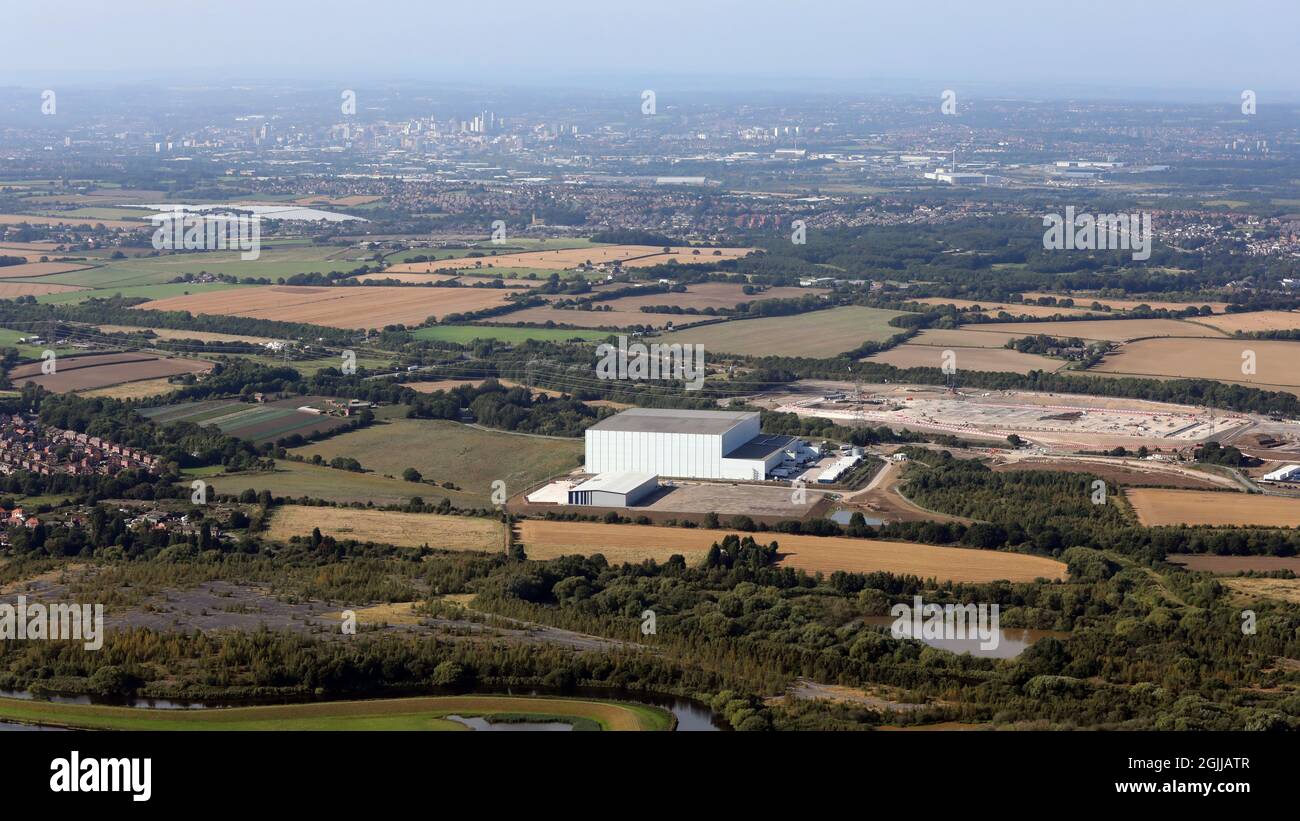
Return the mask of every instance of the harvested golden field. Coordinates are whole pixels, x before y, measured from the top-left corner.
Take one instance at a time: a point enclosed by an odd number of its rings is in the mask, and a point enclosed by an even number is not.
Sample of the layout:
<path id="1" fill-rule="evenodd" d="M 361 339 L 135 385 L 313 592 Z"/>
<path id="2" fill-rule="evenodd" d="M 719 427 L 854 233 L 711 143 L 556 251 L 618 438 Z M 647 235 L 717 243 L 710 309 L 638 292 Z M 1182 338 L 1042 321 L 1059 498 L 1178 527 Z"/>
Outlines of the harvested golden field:
<path id="1" fill-rule="evenodd" d="M 1096 297 L 1085 294 L 1052 294 L 1044 292 L 1027 292 L 1021 295 L 1026 301 L 1043 297 L 1068 298 L 1073 299 L 1076 307 L 1087 309 L 1095 302 L 1118 311 L 1132 310 L 1144 304 L 1154 310 L 1163 309 L 1173 311 L 1181 311 L 1190 307 L 1198 309 L 1207 304 L 1217 315 L 1226 311 L 1227 303 L 1214 301 L 1202 302 L 1182 302 L 1102 297 Z"/>
<path id="2" fill-rule="evenodd" d="M 162 358 L 151 354 L 128 353 L 58 357 L 56 361 L 56 373 L 42 374 L 42 362 L 19 365 L 10 370 L 9 376 L 15 384 L 35 383 L 51 391 L 60 393 L 100 388 L 123 383 L 147 380 L 187 373 L 198 373 L 212 370 L 213 362 L 173 357 Z"/>
<path id="3" fill-rule="evenodd" d="M 742 285 L 717 282 L 708 282 L 689 285 L 685 293 L 654 293 L 624 297 L 596 304 L 610 306 L 617 311 L 638 311 L 643 307 L 670 305 L 703 310 L 707 308 L 733 308 L 740 303 L 774 299 L 790 299 L 827 292 L 823 289 L 792 287 L 774 287 L 757 294 L 745 295 Z"/>
<path id="4" fill-rule="evenodd" d="M 742 257 L 754 250 L 747 248 L 694 249 L 677 246 L 665 254 L 662 247 L 635 245 L 604 245 L 583 248 L 524 252 L 493 255 L 490 250 L 484 251 L 482 256 L 453 258 L 417 263 L 400 263 L 392 266 L 386 271 L 421 273 L 444 269 L 481 268 L 531 268 L 543 270 L 569 270 L 587 263 L 594 265 L 605 264 L 617 261 L 632 267 L 661 264 L 675 258 L 678 262 L 707 263 Z M 698 250 L 698 255 L 691 253 Z"/>
<path id="5" fill-rule="evenodd" d="M 31 278 L 82 270 L 92 267 L 83 263 L 49 262 L 30 261 L 24 264 L 0 267 L 0 279 Z M 3 249 L 0 249 L 0 256 L 6 256 L 11 255 Z M 15 256 L 25 253 L 16 251 Z"/>
<path id="6" fill-rule="evenodd" d="M 882 341 L 902 332 L 901 328 L 888 324 L 894 317 L 903 316 L 904 312 L 860 306 L 842 306 L 801 314 L 726 321 L 663 335 L 657 341 L 668 344 L 702 344 L 707 353 L 720 352 L 757 356 L 793 356 L 826 357 L 853 350 L 869 340 Z"/>
<path id="7" fill-rule="evenodd" d="M 319 528 L 322 534 L 338 538 L 416 548 L 427 545 L 434 549 L 497 552 L 503 551 L 505 543 L 503 525 L 495 520 L 448 515 L 409 513 L 365 509 L 285 505 L 275 508 L 266 535 L 273 540 L 286 541 L 293 536 L 310 536 L 314 528 Z"/>
<path id="8" fill-rule="evenodd" d="M 706 264 L 718 262 L 723 260 L 740 258 L 749 254 L 754 249 L 744 248 L 730 248 L 712 249 L 706 248 L 694 249 L 674 248 L 671 253 L 664 254 L 660 248 L 658 253 L 649 256 L 633 258 L 624 263 L 625 267 L 635 268 L 652 266 L 674 261 L 680 264 Z"/>
<path id="9" fill-rule="evenodd" d="M 392 324 L 420 325 L 429 318 L 480 310 L 505 303 L 508 292 L 501 289 L 383 287 L 379 286 L 315 287 L 291 286 L 257 286 L 206 292 L 154 300 L 134 307 L 141 310 L 187 311 L 195 314 L 230 315 L 304 323 L 351 329 L 380 328 Z"/>
<path id="10" fill-rule="evenodd" d="M 1082 316 L 1090 313 L 1085 309 L 1077 307 L 1070 308 L 1050 306 L 1025 305 L 1017 303 L 1001 303 L 993 301 L 977 301 L 940 297 L 930 297 L 914 300 L 918 302 L 933 305 L 953 305 L 962 310 L 979 308 L 981 312 L 995 316 L 1003 310 L 1012 316 L 1049 317 L 1058 315 L 1073 316 Z"/>
<path id="11" fill-rule="evenodd" d="M 37 296 L 45 294 L 87 290 L 79 286 L 48 283 L 37 283 L 15 282 L 0 280 L 0 299 L 8 299 L 20 296 Z"/>
<path id="12" fill-rule="evenodd" d="M 1272 340 L 1207 339 L 1146 339 L 1125 344 L 1117 351 L 1106 356 L 1101 363 L 1087 372 L 1095 373 L 1173 378 L 1203 378 L 1238 384 L 1258 386 L 1262 389 L 1295 391 L 1300 388 L 1300 342 Z M 1254 373 L 1243 373 L 1244 354 L 1249 351 L 1254 353 Z"/>
<path id="13" fill-rule="evenodd" d="M 1247 333 L 1261 331 L 1300 329 L 1300 312 L 1288 311 L 1257 311 L 1259 312 L 1236 313 L 1196 318 L 1196 322 L 1214 327 L 1229 335 L 1239 331 Z"/>
<path id="14" fill-rule="evenodd" d="M 907 345 L 923 345 L 945 347 L 1002 348 L 1011 340 L 1028 335 L 1005 332 L 982 332 L 978 324 L 955 329 L 925 329 L 908 341 Z"/>
<path id="15" fill-rule="evenodd" d="M 367 625 L 378 624 L 401 625 L 412 625 L 419 624 L 423 617 L 414 611 L 415 602 L 390 602 L 353 610 L 357 623 Z M 343 616 L 342 611 L 322 614 L 321 620 L 339 621 Z"/>
<path id="16" fill-rule="evenodd" d="M 1040 577 L 1063 579 L 1066 574 L 1065 564 L 1049 559 L 1019 554 L 862 539 L 757 533 L 754 538 L 778 541 L 781 553 L 778 564 L 814 572 L 867 572 L 878 571 L 934 577 L 942 581 L 986 582 L 995 580 L 1030 581 Z M 568 554 L 603 554 L 611 563 L 638 562 L 651 558 L 662 562 L 674 554 L 682 554 L 691 564 L 702 560 L 711 545 L 730 531 L 673 528 L 637 525 L 610 525 L 599 523 L 526 520 L 519 523 L 520 540 L 531 559 L 549 559 Z"/>
<path id="17" fill-rule="evenodd" d="M 972 330 L 1015 333 L 1019 336 L 1045 334 L 1060 338 L 1076 337 L 1089 340 L 1122 342 L 1135 339 L 1153 337 L 1223 337 L 1222 333 L 1213 328 L 1187 321 L 1164 319 L 1118 319 L 1114 320 L 1071 320 L 1051 322 L 986 323 L 966 327 Z"/>
<path id="18" fill-rule="evenodd" d="M 146 221 L 130 221 L 73 216 L 65 217 L 56 217 L 33 215 L 9 214 L 0 214 L 0 225 L 13 225 L 22 224 L 52 226 L 62 225 L 73 226 L 92 225 L 90 226 L 102 225 L 106 228 L 120 228 L 133 229 L 146 227 L 150 224 Z"/>
<path id="19" fill-rule="evenodd" d="M 420 382 L 412 382 L 404 383 L 404 386 L 421 393 L 431 393 L 445 390 L 449 390 L 466 385 L 476 387 L 486 381 L 485 379 L 445 379 L 436 381 Z"/>
<path id="20" fill-rule="evenodd" d="M 381 282 L 386 280 L 412 284 L 429 284 L 459 280 L 463 278 L 456 275 L 448 274 L 420 273 L 409 273 L 386 271 L 386 272 L 366 274 L 355 278 L 358 282 Z"/>
<path id="21" fill-rule="evenodd" d="M 58 251 L 60 247 L 59 243 L 45 241 L 33 242 L 0 241 L 0 256 L 21 256 L 28 255 L 29 260 L 38 260 L 40 256 L 57 256 L 67 252 Z"/>
<path id="22" fill-rule="evenodd" d="M 381 196 L 361 195 L 352 195 L 333 198 L 325 196 L 317 196 L 305 197 L 294 200 L 295 204 L 307 206 L 312 205 L 324 205 L 338 207 L 343 207 L 364 205 L 381 200 Z"/>
<path id="23" fill-rule="evenodd" d="M 1293 527 L 1300 525 L 1300 498 L 1229 492 L 1143 488 L 1128 488 L 1124 492 L 1142 524 L 1146 526 L 1185 525 Z"/>
<path id="24" fill-rule="evenodd" d="M 1300 579 L 1250 578 L 1225 578 L 1220 580 L 1221 583 L 1247 599 L 1271 599 L 1300 605 Z"/>
<path id="25" fill-rule="evenodd" d="M 535 307 L 512 312 L 502 317 L 496 317 L 489 321 L 498 322 L 525 323 L 543 325 L 549 322 L 581 328 L 626 328 L 634 326 L 648 326 L 656 328 L 665 328 L 670 324 L 677 329 L 717 318 L 706 315 L 683 315 L 648 313 L 637 310 L 570 310 L 547 307 Z M 438 289 L 443 290 L 465 290 L 461 289 Z"/>
<path id="26" fill-rule="evenodd" d="M 233 342 L 245 342 L 253 344 L 262 344 L 272 341 L 271 338 L 222 333 L 147 327 L 143 326 L 101 325 L 97 327 L 103 333 L 137 333 L 145 331 L 152 331 L 157 338 L 165 340 L 179 340 L 186 339 L 202 341 Z"/>
<path id="27" fill-rule="evenodd" d="M 938 368 L 943 365 L 943 357 L 946 351 L 952 351 L 958 371 L 1010 372 L 1024 374 L 1036 370 L 1052 372 L 1066 365 L 1065 361 L 1003 348 L 958 347 L 946 348 L 930 345 L 904 344 L 868 357 L 865 361 L 890 365 L 900 368 L 927 367 Z"/>
<path id="28" fill-rule="evenodd" d="M 179 385 L 172 384 L 166 376 L 154 379 L 149 379 L 82 391 L 81 396 L 92 398 L 108 398 L 121 400 L 145 398 L 169 393 L 177 389 Z"/>

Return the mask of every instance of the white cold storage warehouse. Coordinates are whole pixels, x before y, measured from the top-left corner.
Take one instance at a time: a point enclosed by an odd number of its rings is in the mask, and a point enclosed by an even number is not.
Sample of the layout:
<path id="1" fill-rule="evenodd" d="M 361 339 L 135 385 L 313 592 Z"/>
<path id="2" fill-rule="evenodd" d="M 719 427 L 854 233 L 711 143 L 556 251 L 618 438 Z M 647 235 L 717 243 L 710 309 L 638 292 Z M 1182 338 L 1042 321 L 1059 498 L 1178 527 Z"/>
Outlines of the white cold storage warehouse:
<path id="1" fill-rule="evenodd" d="M 1280 482 L 1287 482 L 1300 480 L 1300 465 L 1293 464 L 1284 466 L 1266 474 L 1261 479 L 1265 481 Z"/>
<path id="2" fill-rule="evenodd" d="M 795 437 L 760 434 L 758 412 L 748 412 L 633 408 L 610 417 L 588 428 L 585 434 L 585 469 L 593 473 L 629 472 L 686 478 L 762 480 L 785 459 L 785 451 L 797 441 Z"/>
<path id="3" fill-rule="evenodd" d="M 657 475 L 651 474 L 628 472 L 599 474 L 573 487 L 568 490 L 568 504 L 613 507 L 626 507 L 634 505 L 654 492 L 658 489 Z"/>

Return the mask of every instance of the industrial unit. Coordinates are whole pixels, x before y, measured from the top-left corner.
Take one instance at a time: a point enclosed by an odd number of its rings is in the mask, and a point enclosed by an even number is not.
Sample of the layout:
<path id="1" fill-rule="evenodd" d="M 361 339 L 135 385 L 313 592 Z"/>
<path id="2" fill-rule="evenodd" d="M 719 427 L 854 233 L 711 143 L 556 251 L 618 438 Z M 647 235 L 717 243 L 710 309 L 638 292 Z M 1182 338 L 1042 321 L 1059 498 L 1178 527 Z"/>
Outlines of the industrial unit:
<path id="1" fill-rule="evenodd" d="M 1288 482 L 1300 479 L 1300 465 L 1293 464 L 1286 465 L 1266 474 L 1261 477 L 1263 481 L 1278 482 Z"/>
<path id="2" fill-rule="evenodd" d="M 592 473 L 639 473 L 684 478 L 762 480 L 787 458 L 787 450 L 801 448 L 797 437 L 761 434 L 759 427 L 760 414 L 751 412 L 632 408 L 601 421 L 587 429 L 585 435 L 585 469 Z"/>
<path id="3" fill-rule="evenodd" d="M 569 489 L 567 496 L 568 504 L 613 507 L 628 507 L 636 504 L 655 492 L 658 488 L 657 477 L 653 474 L 629 472 L 599 474 Z"/>

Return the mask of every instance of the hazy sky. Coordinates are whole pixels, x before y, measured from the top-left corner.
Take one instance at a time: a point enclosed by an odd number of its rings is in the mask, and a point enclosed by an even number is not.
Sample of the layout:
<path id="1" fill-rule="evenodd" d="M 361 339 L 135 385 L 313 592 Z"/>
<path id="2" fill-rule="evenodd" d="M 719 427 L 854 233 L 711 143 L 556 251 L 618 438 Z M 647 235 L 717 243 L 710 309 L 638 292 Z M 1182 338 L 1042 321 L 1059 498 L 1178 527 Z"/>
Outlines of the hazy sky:
<path id="1" fill-rule="evenodd" d="M 7 3 L 1 14 L 0 85 L 40 86 L 60 82 L 160 79 L 289 79 L 307 82 L 441 81 L 525 84 L 606 81 L 611 87 L 680 81 L 709 86 L 795 86 L 805 79 L 826 78 L 836 90 L 922 85 L 1069 94 L 1132 90 L 1236 92 L 1246 88 L 1295 100 L 1300 94 L 1300 0 L 1091 0 L 1085 3 L 1042 0 L 931 0 L 924 2 L 745 0 L 495 0 L 316 0 L 195 0 L 131 5 L 101 0 Z"/>

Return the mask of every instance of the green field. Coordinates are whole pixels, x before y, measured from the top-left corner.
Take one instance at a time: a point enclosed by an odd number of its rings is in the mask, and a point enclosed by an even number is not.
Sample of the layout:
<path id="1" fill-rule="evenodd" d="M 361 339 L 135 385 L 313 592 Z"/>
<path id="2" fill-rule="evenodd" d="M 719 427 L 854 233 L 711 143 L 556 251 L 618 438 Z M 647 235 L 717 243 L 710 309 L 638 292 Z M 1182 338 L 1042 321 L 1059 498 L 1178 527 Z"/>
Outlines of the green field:
<path id="1" fill-rule="evenodd" d="M 39 359 L 48 346 L 40 345 L 19 344 L 18 339 L 40 334 L 38 330 L 28 331 L 19 331 L 6 328 L 0 328 L 0 347 L 15 348 L 24 358 Z M 73 347 L 64 345 L 53 349 L 58 353 L 75 351 Z"/>
<path id="2" fill-rule="evenodd" d="M 306 436 L 311 432 L 331 429 L 346 424 L 344 418 L 298 411 L 294 403 L 280 404 L 258 404 L 229 400 L 207 401 L 142 409 L 140 414 L 159 424 L 186 422 L 206 427 L 214 426 L 223 433 L 255 442 L 273 441 L 297 433 Z M 312 400 L 308 397 L 301 397 L 301 404 L 307 404 Z"/>
<path id="3" fill-rule="evenodd" d="M 379 475 L 400 478 L 406 467 L 415 467 L 427 481 L 441 482 L 450 481 L 465 491 L 461 496 L 477 506 L 490 506 L 492 481 L 504 480 L 507 493 L 513 495 L 538 482 L 577 467 L 584 447 L 582 439 L 562 440 L 480 430 L 453 421 L 397 419 L 383 424 L 376 424 L 291 450 L 293 454 L 308 458 L 318 454 L 327 462 L 339 456 L 356 458 L 363 467 Z M 426 485 L 413 485 L 416 494 L 430 498 L 447 491 Z"/>
<path id="4" fill-rule="evenodd" d="M 703 344 L 706 354 L 725 353 L 759 356 L 786 356 L 829 357 L 852 350 L 867 341 L 882 341 L 905 330 L 886 324 L 894 317 L 904 315 L 904 312 L 856 306 L 846 306 L 796 315 L 726 322 L 673 332 L 651 341 L 672 344 Z"/>
<path id="5" fill-rule="evenodd" d="M 0 720 L 99 730 L 234 731 L 334 730 L 441 731 L 467 730 L 466 725 L 445 717 L 508 717 L 524 715 L 571 723 L 593 724 L 604 730 L 661 731 L 673 728 L 673 716 L 663 709 L 611 701 L 543 697 L 473 695 L 406 698 L 247 707 L 180 710 L 69 704 L 0 697 Z"/>
<path id="6" fill-rule="evenodd" d="M 451 249 L 441 248 L 414 248 L 393 253 L 385 257 L 385 261 L 390 264 L 398 264 L 419 256 L 434 260 L 460 258 L 474 252 L 488 254 L 496 253 L 500 255 L 525 252 L 595 247 L 607 243 L 594 243 L 587 239 L 578 238 L 572 239 L 551 238 L 553 239 L 511 239 L 501 245 L 488 244 L 480 247 Z M 469 240 L 482 242 L 481 237 Z"/>
<path id="7" fill-rule="evenodd" d="M 221 273 L 242 277 L 288 277 L 298 273 L 352 270 L 361 264 L 355 260 L 330 258 L 345 250 L 335 246 L 306 245 L 285 240 L 269 240 L 264 237 L 260 257 L 255 260 L 242 260 L 238 251 L 216 251 L 170 254 L 114 260 L 95 268 L 44 277 L 34 281 L 74 285 L 98 289 L 112 288 L 121 289 L 139 286 L 164 284 L 184 273 Z"/>
<path id="8" fill-rule="evenodd" d="M 147 223 L 147 218 L 152 212 L 137 208 L 128 208 L 87 206 L 68 210 L 45 209 L 35 212 L 46 216 L 63 217 L 80 217 L 96 219 L 127 220 L 138 220 Z"/>
<path id="9" fill-rule="evenodd" d="M 288 460 L 277 460 L 275 471 L 229 474 L 221 473 L 204 477 L 216 492 L 221 494 L 238 495 L 246 489 L 267 490 L 274 496 L 295 499 L 305 497 L 343 504 L 372 502 L 376 505 L 401 505 L 418 496 L 431 503 L 445 496 L 456 506 L 472 506 L 473 500 L 470 493 L 432 487 L 426 484 L 405 482 L 399 478 L 389 478 L 371 473 L 358 473 Z"/>
<path id="10" fill-rule="evenodd" d="M 532 339 L 548 341 L 566 341 L 572 339 L 578 339 L 586 341 L 598 341 L 610 336 L 608 332 L 585 330 L 545 328 L 474 326 L 436 326 L 417 329 L 412 335 L 417 339 L 450 342 L 461 344 L 469 343 L 476 339 L 491 339 L 514 343 L 522 342 Z"/>
<path id="11" fill-rule="evenodd" d="M 188 294 L 225 290 L 242 286 L 226 283 L 185 283 L 150 285 L 131 287 L 111 287 L 98 290 L 74 291 L 41 295 L 35 298 L 41 303 L 62 304 L 78 303 L 91 298 L 105 298 L 119 296 L 127 298 L 138 297 L 157 299 Z"/>

